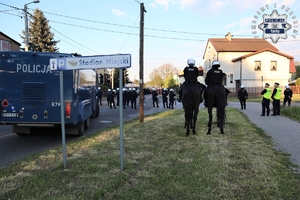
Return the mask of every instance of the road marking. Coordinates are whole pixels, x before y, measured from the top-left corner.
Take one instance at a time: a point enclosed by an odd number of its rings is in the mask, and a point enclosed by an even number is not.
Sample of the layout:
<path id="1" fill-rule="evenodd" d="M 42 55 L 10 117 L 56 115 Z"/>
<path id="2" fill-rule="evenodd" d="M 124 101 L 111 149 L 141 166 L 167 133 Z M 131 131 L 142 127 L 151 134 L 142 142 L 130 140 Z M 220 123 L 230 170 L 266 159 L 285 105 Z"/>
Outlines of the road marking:
<path id="1" fill-rule="evenodd" d="M 12 135 L 14 135 L 14 133 L 12 133 L 7 135 L 1 136 L 0 137 L 1 138 L 6 137 Z"/>
<path id="2" fill-rule="evenodd" d="M 100 121 L 100 123 L 112 123 L 112 121 Z"/>

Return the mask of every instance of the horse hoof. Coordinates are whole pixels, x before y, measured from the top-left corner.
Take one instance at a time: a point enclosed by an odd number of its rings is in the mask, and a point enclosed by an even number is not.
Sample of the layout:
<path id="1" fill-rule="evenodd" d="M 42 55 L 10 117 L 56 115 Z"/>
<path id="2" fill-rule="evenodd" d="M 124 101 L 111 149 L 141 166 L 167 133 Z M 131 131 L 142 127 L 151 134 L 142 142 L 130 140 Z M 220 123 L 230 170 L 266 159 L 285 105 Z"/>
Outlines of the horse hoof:
<path id="1" fill-rule="evenodd" d="M 189 134 L 186 134 L 186 137 L 189 137 Z"/>
<path id="2" fill-rule="evenodd" d="M 221 134 L 224 134 L 223 130 L 222 132 L 221 130 Z"/>
<path id="3" fill-rule="evenodd" d="M 207 132 L 207 135 L 210 135 L 210 132 Z"/>

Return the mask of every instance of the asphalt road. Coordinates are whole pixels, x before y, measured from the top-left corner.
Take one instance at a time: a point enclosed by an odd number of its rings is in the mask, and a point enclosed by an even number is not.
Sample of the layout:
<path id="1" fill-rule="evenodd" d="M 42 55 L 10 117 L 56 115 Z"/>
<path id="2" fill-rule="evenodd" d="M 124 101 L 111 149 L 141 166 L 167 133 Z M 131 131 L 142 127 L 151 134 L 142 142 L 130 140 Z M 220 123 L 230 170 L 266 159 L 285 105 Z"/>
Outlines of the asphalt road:
<path id="1" fill-rule="evenodd" d="M 0 125 L 0 168 L 8 165 L 14 162 L 25 158 L 33 154 L 41 152 L 53 148 L 58 147 L 62 145 L 62 137 L 60 129 L 41 130 L 38 134 L 34 135 L 19 136 L 12 132 L 12 126 L 8 125 Z M 115 109 L 111 109 L 107 106 L 107 102 L 103 100 L 103 104 L 100 108 L 100 117 L 91 119 L 91 123 L 89 129 L 85 131 L 84 135 L 92 134 L 98 131 L 98 130 L 102 130 L 115 125 L 118 125 L 120 121 L 120 108 Z M 144 105 L 144 116 L 158 112 L 162 112 L 168 108 L 164 109 L 160 100 L 160 108 L 153 108 L 152 103 L 151 95 L 146 95 Z M 126 109 L 123 109 L 123 120 L 124 122 L 131 119 L 140 117 L 138 104 L 139 100 L 137 102 L 137 109 L 131 109 L 131 107 L 127 107 Z M 66 135 L 66 144 L 70 141 L 79 139 L 79 137 L 74 136 L 70 135 Z"/>

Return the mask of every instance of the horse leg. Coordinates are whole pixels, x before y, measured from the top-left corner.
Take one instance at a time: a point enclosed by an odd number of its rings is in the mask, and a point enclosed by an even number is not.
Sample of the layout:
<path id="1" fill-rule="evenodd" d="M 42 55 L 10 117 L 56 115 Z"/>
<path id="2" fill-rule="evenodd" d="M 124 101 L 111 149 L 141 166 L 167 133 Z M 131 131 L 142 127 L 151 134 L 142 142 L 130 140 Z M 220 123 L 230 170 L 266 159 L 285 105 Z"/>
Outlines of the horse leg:
<path id="1" fill-rule="evenodd" d="M 185 112 L 185 121 L 184 128 L 186 128 L 188 124 L 187 118 L 187 114 Z"/>
<path id="2" fill-rule="evenodd" d="M 207 135 L 209 135 L 211 133 L 211 129 L 212 119 L 213 118 L 212 113 L 212 108 L 208 108 L 209 120 L 207 127 L 208 127 Z"/>
<path id="3" fill-rule="evenodd" d="M 221 106 L 217 108 L 217 112 L 218 126 L 220 129 L 220 133 L 223 134 L 224 134 L 223 125 L 224 125 L 225 115 L 225 106 L 223 107 Z"/>
<path id="4" fill-rule="evenodd" d="M 197 107 L 194 111 L 193 122 L 193 135 L 196 135 L 196 125 L 197 117 L 199 110 Z"/>
<path id="5" fill-rule="evenodd" d="M 186 133 L 187 138 L 189 135 L 190 127 L 190 123 L 191 123 L 190 119 L 187 120 Z"/>

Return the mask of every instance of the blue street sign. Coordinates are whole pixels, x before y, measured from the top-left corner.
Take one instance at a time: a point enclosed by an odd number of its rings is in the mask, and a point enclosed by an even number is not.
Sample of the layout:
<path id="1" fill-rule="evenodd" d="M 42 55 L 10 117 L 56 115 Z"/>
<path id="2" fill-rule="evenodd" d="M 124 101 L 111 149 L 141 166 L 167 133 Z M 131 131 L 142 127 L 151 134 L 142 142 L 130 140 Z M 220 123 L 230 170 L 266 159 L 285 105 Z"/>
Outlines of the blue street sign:
<path id="1" fill-rule="evenodd" d="M 109 55 L 91 56 L 73 57 L 55 58 L 50 59 L 50 70 L 67 70 L 86 69 L 99 69 L 104 68 L 102 69 L 111 68 L 130 68 L 131 66 L 131 54 L 117 54 L 113 55 Z"/>

